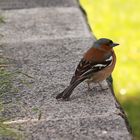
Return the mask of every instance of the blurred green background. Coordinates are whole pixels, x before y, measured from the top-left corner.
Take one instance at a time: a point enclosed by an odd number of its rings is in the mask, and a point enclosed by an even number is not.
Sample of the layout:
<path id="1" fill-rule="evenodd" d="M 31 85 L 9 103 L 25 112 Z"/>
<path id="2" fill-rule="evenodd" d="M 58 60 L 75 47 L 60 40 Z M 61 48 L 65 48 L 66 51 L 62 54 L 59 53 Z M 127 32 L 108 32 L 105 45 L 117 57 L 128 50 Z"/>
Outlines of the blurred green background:
<path id="1" fill-rule="evenodd" d="M 133 131 L 134 137 L 135 140 L 140 140 L 140 84 L 140 74 L 139 70 L 140 66 L 140 1 L 138 0 L 80 0 L 80 2 L 82 6 L 85 10 L 87 14 L 89 23 L 94 35 L 98 38 L 104 37 L 109 38 L 116 42 L 120 44 L 121 45 L 115 48 L 115 49 L 117 57 L 117 64 L 115 69 L 113 73 L 114 85 L 115 92 L 117 97 L 122 105 L 128 117 L 131 126 Z"/>

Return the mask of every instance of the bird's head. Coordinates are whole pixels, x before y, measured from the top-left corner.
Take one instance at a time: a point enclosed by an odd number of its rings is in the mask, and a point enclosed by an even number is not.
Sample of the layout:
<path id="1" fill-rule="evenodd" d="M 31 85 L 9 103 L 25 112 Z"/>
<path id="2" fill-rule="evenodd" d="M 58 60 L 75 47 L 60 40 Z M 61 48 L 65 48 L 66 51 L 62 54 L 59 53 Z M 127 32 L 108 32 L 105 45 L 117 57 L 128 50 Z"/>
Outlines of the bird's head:
<path id="1" fill-rule="evenodd" d="M 102 38 L 98 39 L 97 41 L 95 41 L 93 46 L 96 48 L 100 49 L 109 50 L 110 50 L 114 47 L 120 44 L 116 43 L 115 43 L 111 40 L 106 38 Z"/>

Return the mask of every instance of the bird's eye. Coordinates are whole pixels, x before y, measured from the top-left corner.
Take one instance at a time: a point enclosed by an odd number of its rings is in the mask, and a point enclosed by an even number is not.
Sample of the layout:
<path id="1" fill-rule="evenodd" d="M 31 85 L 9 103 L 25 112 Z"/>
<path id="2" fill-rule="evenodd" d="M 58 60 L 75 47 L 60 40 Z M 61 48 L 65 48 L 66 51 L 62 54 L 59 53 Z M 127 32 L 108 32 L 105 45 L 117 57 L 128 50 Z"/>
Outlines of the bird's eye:
<path id="1" fill-rule="evenodd" d="M 114 42 L 111 40 L 110 39 L 109 44 L 112 44 Z"/>

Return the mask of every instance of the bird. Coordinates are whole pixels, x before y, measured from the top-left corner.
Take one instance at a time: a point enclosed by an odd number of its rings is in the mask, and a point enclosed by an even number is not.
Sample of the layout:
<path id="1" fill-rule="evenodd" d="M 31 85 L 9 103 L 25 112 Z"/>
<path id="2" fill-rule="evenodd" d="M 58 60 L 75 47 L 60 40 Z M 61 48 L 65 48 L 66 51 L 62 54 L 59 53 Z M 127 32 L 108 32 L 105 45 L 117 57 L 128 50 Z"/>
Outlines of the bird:
<path id="1" fill-rule="evenodd" d="M 99 83 L 99 82 L 104 80 L 110 76 L 114 69 L 116 62 L 116 57 L 113 47 L 118 46 L 119 44 L 114 42 L 110 39 L 104 38 L 100 38 L 94 42 L 91 48 L 87 50 L 87 51 L 83 56 L 83 57 L 77 66 L 77 67 L 73 76 L 72 77 L 70 82 L 68 86 L 63 92 L 59 93 L 56 97 L 56 99 L 69 100 L 70 97 L 73 91 L 81 82 L 86 81 L 88 85 L 93 82 L 94 83 Z"/>

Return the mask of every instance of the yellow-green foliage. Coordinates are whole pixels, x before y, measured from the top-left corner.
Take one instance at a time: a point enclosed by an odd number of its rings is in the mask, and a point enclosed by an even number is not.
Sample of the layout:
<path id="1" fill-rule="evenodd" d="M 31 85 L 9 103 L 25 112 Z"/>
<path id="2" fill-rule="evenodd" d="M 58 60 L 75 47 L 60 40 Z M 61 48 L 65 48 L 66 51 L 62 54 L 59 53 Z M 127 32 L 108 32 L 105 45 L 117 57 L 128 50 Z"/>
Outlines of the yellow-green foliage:
<path id="1" fill-rule="evenodd" d="M 140 1 L 138 0 L 84 0 L 80 0 L 81 3 L 83 7 L 86 11 L 88 16 L 88 20 L 91 27 L 93 31 L 93 34 L 98 38 L 102 37 L 106 37 L 111 39 L 121 44 L 117 47 L 115 49 L 117 57 L 117 64 L 115 69 L 113 73 L 114 82 L 114 86 L 116 93 L 116 95 L 119 99 L 125 110 L 128 115 L 128 117 L 133 129 L 135 137 L 136 140 L 140 139 L 140 93 L 139 95 L 140 89 L 140 74 L 139 70 L 140 66 L 140 38 L 139 40 L 140 34 Z"/>

